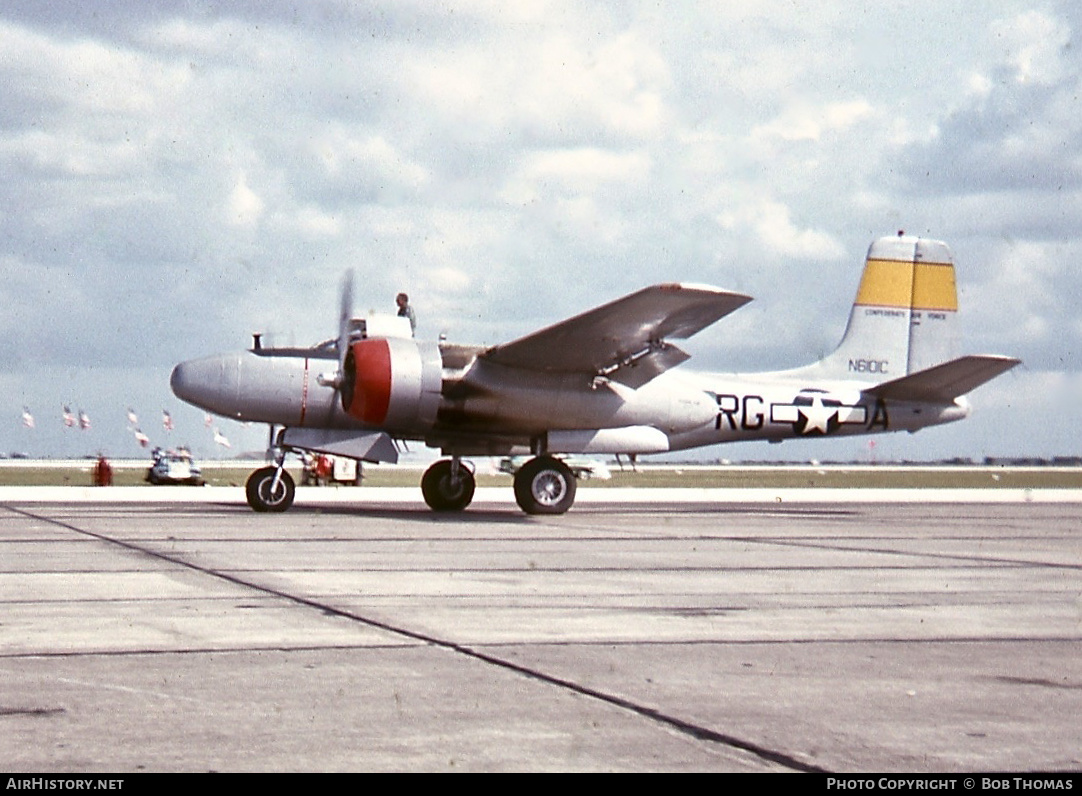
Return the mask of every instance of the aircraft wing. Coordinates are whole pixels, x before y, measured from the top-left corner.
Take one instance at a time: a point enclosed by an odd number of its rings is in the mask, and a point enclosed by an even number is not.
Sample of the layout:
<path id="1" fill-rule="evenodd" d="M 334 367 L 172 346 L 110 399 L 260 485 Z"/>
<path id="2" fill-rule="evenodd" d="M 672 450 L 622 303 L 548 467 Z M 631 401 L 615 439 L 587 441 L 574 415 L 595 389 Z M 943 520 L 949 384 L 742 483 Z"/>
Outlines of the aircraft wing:
<path id="1" fill-rule="evenodd" d="M 706 285 L 673 283 L 651 286 L 511 342 L 488 349 L 479 358 L 495 364 L 543 372 L 602 375 L 636 388 L 668 369 L 686 360 L 690 356 L 677 347 L 665 342 L 667 338 L 686 339 L 747 303 L 751 297 Z"/>
<path id="2" fill-rule="evenodd" d="M 994 355 L 969 355 L 877 385 L 863 391 L 867 394 L 886 399 L 910 401 L 950 402 L 1019 364 L 1020 360 L 1009 357 Z"/>

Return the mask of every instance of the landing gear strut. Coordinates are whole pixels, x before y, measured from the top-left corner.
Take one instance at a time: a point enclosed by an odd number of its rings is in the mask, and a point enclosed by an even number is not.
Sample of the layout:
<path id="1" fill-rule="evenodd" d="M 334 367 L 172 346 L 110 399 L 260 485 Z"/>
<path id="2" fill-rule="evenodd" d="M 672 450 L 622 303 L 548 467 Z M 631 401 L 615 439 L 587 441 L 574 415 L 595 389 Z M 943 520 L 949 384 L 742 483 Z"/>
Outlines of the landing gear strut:
<path id="1" fill-rule="evenodd" d="M 574 502 L 577 486 L 574 475 L 564 462 L 551 456 L 543 455 L 528 461 L 514 476 L 514 493 L 518 504 L 527 514 L 561 514 L 566 512 Z"/>
<path id="2" fill-rule="evenodd" d="M 432 510 L 439 512 L 463 511 L 473 499 L 476 484 L 473 473 L 457 456 L 452 458 L 438 461 L 428 468 L 422 478 L 421 487 L 425 501 Z"/>
<path id="3" fill-rule="evenodd" d="M 257 512 L 284 512 L 292 505 L 295 495 L 295 485 L 291 476 L 284 469 L 285 455 L 283 451 L 279 456 L 275 465 L 262 468 L 253 472 L 246 482 L 246 496 L 249 506 Z"/>

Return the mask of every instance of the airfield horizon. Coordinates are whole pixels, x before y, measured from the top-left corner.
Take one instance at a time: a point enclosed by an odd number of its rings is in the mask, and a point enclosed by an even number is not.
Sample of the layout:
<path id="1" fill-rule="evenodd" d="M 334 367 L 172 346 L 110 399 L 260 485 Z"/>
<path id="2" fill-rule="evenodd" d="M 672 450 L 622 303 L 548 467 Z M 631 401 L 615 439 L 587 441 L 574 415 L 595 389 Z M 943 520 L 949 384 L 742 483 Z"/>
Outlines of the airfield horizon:
<path id="1" fill-rule="evenodd" d="M 849 489 L 1082 489 L 1082 466 L 923 464 L 780 464 L 640 463 L 634 468 L 612 469 L 612 479 L 586 478 L 579 480 L 579 488 L 628 489 L 686 488 L 711 489 L 800 488 Z M 18 460 L 0 460 L 0 486 L 91 486 L 94 460 Z M 362 487 L 331 486 L 326 488 L 358 490 L 375 487 L 417 487 L 423 464 L 365 465 Z M 242 486 L 261 461 L 221 460 L 200 462 L 208 487 Z M 114 486 L 143 486 L 148 463 L 142 459 L 111 459 Z M 512 476 L 477 466 L 478 487 L 507 487 Z M 300 463 L 292 463 L 286 468 L 300 480 Z M 179 491 L 199 488 L 178 486 Z"/>

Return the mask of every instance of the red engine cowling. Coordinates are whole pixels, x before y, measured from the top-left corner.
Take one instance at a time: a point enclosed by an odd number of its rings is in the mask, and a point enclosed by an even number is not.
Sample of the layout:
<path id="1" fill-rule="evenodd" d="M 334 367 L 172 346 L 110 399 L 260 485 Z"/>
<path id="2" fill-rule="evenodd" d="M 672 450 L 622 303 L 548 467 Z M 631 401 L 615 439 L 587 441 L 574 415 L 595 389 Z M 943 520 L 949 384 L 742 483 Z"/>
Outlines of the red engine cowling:
<path id="1" fill-rule="evenodd" d="M 361 422 L 390 431 L 410 431 L 429 428 L 434 424 L 439 403 L 442 383 L 442 362 L 438 346 L 434 343 L 421 343 L 407 338 L 364 339 L 352 343 L 345 359 L 341 398 L 344 411 Z"/>

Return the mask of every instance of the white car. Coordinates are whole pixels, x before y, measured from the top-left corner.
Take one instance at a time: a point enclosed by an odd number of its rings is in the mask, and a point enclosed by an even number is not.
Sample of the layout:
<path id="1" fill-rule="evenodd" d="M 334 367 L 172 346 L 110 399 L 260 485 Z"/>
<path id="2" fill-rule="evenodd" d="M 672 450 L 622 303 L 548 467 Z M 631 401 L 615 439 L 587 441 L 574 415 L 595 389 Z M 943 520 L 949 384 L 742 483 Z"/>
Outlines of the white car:
<path id="1" fill-rule="evenodd" d="M 200 486 L 205 483 L 200 470 L 191 457 L 172 453 L 161 453 L 156 455 L 153 465 L 148 469 L 145 480 L 153 485 L 174 484 L 184 484 Z"/>

